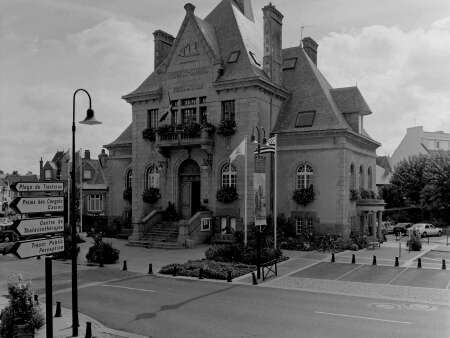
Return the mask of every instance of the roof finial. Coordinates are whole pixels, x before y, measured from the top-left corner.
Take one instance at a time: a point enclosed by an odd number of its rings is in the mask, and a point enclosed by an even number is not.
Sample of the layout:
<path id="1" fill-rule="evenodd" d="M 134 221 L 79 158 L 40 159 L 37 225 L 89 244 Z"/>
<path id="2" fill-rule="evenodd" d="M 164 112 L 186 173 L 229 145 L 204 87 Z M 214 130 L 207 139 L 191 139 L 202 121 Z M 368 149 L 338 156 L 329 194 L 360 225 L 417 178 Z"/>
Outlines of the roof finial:
<path id="1" fill-rule="evenodd" d="M 187 13 L 193 13 L 195 9 L 195 6 L 191 3 L 187 3 L 186 5 L 185 3 L 184 9 L 185 9 Z"/>

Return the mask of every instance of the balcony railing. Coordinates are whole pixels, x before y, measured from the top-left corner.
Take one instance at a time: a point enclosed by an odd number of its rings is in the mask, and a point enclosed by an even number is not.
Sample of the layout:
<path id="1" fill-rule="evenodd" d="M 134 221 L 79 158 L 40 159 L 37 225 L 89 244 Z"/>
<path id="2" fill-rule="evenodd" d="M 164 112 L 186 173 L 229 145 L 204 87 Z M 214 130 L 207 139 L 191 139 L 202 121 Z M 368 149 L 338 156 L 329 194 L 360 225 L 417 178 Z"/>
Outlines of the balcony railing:
<path id="1" fill-rule="evenodd" d="M 205 149 L 213 145 L 213 133 L 209 130 L 205 128 L 196 130 L 190 129 L 180 129 L 176 128 L 171 131 L 167 131 L 163 133 L 157 133 L 156 141 L 156 145 L 162 149 L 182 147 L 192 147 L 199 146 L 203 148 L 206 147 Z"/>

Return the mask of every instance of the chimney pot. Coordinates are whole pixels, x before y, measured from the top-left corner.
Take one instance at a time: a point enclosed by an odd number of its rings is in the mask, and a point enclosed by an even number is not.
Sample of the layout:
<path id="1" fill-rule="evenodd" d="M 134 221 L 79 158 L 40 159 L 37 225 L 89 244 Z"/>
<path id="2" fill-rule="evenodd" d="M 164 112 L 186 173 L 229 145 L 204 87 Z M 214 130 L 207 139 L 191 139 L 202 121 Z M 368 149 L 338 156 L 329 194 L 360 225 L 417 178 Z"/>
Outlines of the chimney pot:
<path id="1" fill-rule="evenodd" d="M 156 69 L 164 60 L 168 55 L 171 49 L 175 39 L 172 35 L 161 30 L 157 30 L 153 32 L 154 38 L 154 68 Z"/>
<path id="2" fill-rule="evenodd" d="M 90 160 L 90 151 L 89 150 L 85 150 L 84 158 Z"/>

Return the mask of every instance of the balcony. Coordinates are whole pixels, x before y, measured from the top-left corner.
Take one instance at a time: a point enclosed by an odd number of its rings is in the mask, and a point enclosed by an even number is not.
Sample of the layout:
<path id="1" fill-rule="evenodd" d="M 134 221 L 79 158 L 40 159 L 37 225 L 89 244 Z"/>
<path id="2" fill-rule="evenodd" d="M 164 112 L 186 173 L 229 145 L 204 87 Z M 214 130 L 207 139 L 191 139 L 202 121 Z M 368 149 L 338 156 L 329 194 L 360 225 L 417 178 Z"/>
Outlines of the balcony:
<path id="1" fill-rule="evenodd" d="M 160 128 L 157 133 L 156 140 L 156 145 L 162 152 L 178 148 L 195 147 L 199 147 L 209 152 L 211 152 L 213 144 L 213 128 L 203 127 L 198 124 L 194 124 L 190 125 L 166 126 Z"/>

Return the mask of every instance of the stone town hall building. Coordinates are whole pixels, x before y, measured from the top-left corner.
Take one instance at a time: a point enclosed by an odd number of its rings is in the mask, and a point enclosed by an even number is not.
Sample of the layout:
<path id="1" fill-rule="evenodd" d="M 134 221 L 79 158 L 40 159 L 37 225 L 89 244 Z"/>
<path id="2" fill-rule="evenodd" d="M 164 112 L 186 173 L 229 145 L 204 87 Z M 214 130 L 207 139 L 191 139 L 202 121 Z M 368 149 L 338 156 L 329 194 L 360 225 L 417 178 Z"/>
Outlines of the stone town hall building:
<path id="1" fill-rule="evenodd" d="M 263 8 L 263 27 L 256 25 L 251 0 L 222 0 L 204 19 L 196 17 L 194 4 L 185 4 L 186 15 L 176 37 L 161 30 L 155 31 L 154 70 L 137 89 L 123 97 L 132 107 L 132 122 L 114 142 L 105 146 L 110 152 L 103 160 L 110 191 L 108 213 L 120 215 L 127 209 L 131 211 L 133 228 L 131 241 L 151 241 L 152 237 L 145 234 L 156 228 L 160 233 L 166 229 L 177 243 L 198 242 L 212 235 L 216 237 L 242 228 L 244 215 L 244 158 L 240 156 L 230 164 L 229 155 L 246 137 L 250 137 L 256 126 L 268 136 L 277 134 L 278 140 L 278 213 L 295 219 L 297 228 L 310 227 L 319 232 L 332 232 L 347 235 L 352 231 L 368 230 L 374 234 L 375 226 L 381 219 L 382 203 L 374 198 L 369 191 L 375 190 L 376 149 L 381 146 L 364 131 L 363 120 L 371 111 L 357 87 L 333 88 L 317 68 L 317 43 L 307 36 L 298 46 L 282 48 L 282 15 L 271 3 Z M 254 221 L 255 200 L 252 180 L 255 167 L 254 143 L 249 143 L 247 152 L 248 168 L 248 186 L 247 215 L 249 224 Z M 264 154 L 263 169 L 266 173 L 267 214 L 273 214 L 273 154 Z M 161 213 L 171 201 L 183 219 L 176 225 L 161 224 Z M 294 190 L 314 190 L 314 200 L 301 204 L 293 199 Z M 226 202 L 216 194 L 224 188 L 237 191 L 237 199 Z"/>

